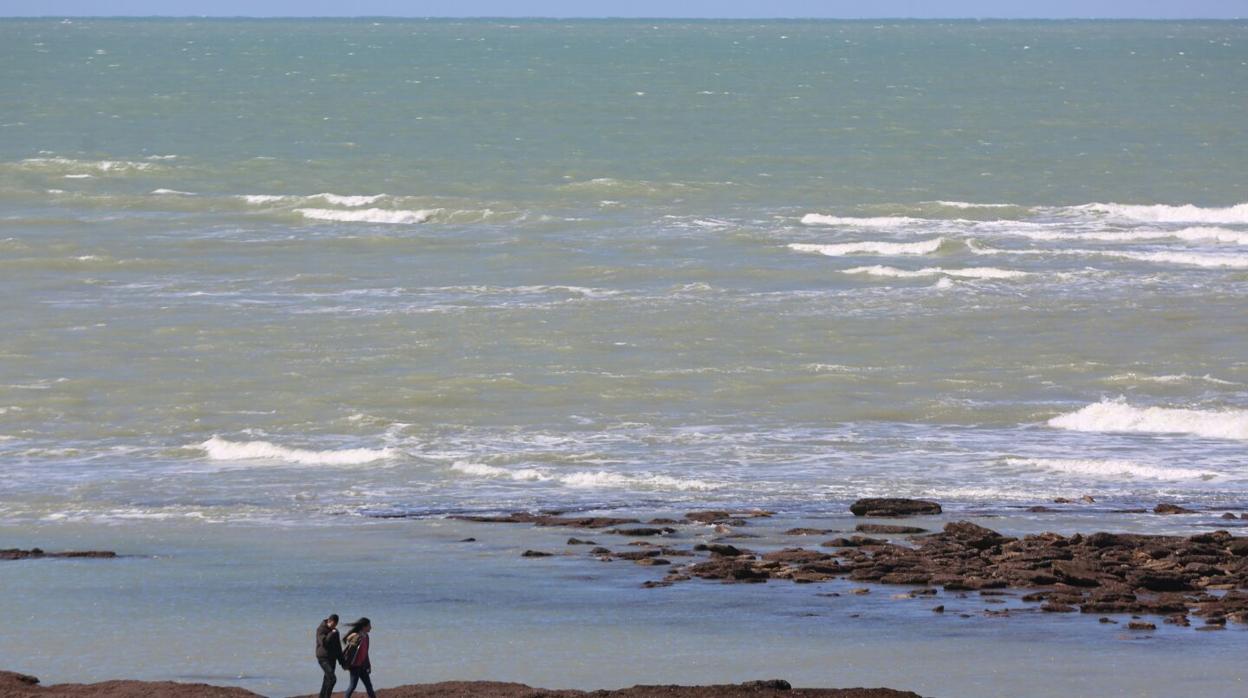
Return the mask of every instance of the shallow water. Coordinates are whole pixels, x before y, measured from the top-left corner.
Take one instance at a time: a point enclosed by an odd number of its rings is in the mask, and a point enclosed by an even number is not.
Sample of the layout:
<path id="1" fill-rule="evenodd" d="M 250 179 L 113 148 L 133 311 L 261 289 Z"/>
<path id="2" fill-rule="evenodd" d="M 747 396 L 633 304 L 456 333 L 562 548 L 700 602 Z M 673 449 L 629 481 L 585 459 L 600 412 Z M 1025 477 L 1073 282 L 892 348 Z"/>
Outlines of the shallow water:
<path id="1" fill-rule="evenodd" d="M 140 551 L 141 556 L 110 561 L 47 561 L 6 563 L 6 618 L 24 632 L 0 637 L 0 647 L 21 669 L 50 681 L 126 677 L 206 681 L 238 685 L 269 695 L 305 694 L 320 679 L 309 652 L 314 621 L 334 608 L 345 618 L 367 613 L 374 622 L 375 678 L 379 686 L 465 678 L 509 680 L 549 687 L 619 687 L 642 683 L 718 683 L 782 676 L 796 685 L 829 686 L 884 685 L 910 689 L 929 696 L 1022 696 L 1083 695 L 1092 688 L 1106 696 L 1238 695 L 1246 678 L 1240 661 L 1246 631 L 1239 625 L 1217 634 L 1159 624 L 1156 633 L 1128 632 L 1124 615 L 1117 626 L 1102 625 L 1088 615 L 1029 613 L 1009 618 L 986 617 L 982 610 L 1004 608 L 946 592 L 936 599 L 895 599 L 908 588 L 877 586 L 866 596 L 848 594 L 858 583 L 733 585 L 693 582 L 662 589 L 640 589 L 641 582 L 663 574 L 625 562 L 601 563 L 574 547 L 572 557 L 520 559 L 521 551 L 532 548 L 561 552 L 569 532 L 440 521 L 393 522 L 285 528 L 222 526 L 211 530 L 183 522 L 143 522 L 103 528 L 72 524 L 3 530 L 8 541 L 61 547 L 115 546 L 121 534 L 129 540 L 120 552 Z M 1003 531 L 1088 530 L 1089 520 L 1050 515 L 1041 521 L 978 519 Z M 783 543 L 772 535 L 793 522 L 777 521 L 752 531 L 769 533 L 764 540 L 746 542 L 757 549 Z M 852 516 L 807 520 L 821 527 L 852 529 Z M 586 537 L 614 546 L 624 542 L 599 530 Z M 1139 528 L 1120 516 L 1116 528 Z"/>
<path id="2" fill-rule="evenodd" d="M 1199 507 L 1243 507 L 1248 489 L 1247 142 L 1241 137 L 1248 80 L 1248 24 L 1227 22 L 98 21 L 0 20 L 0 82 L 14 98 L 0 112 L 0 518 L 9 538 L 49 548 L 102 524 L 99 545 L 155 557 L 167 538 L 178 554 L 143 566 L 148 590 L 193 618 L 252 609 L 279 635 L 266 676 L 303 650 L 284 644 L 312 607 L 285 611 L 224 596 L 222 609 L 199 608 L 203 587 L 288 578 L 283 594 L 318 596 L 303 566 L 341 575 L 359 555 L 382 561 L 394 540 L 432 546 L 428 527 L 380 528 L 369 516 L 542 508 L 764 506 L 794 517 L 837 511 L 858 495 L 933 496 L 956 512 L 993 511 L 1092 492 L 1108 510 L 1172 500 Z M 16 608 L 77 608 L 45 623 L 84 658 L 93 635 L 73 631 L 84 604 L 107 603 L 90 566 L 21 567 L 36 591 Z M 597 685 L 600 670 L 529 658 L 512 665 L 520 678 L 550 685 Z M 1156 664 L 1140 643 L 1053 650 L 1065 661 Z M 453 603 L 413 610 L 391 595 L 373 603 L 416 629 L 421 617 L 458 618 Z M 746 624 L 735 613 L 675 630 L 736 642 Z M 226 640 L 184 662 L 193 675 L 232 664 Z M 485 604 L 504 638 L 534 621 Z M 845 683 L 794 658 L 789 680 Z M 707 681 L 746 663 L 706 658 L 672 665 L 705 667 Z M 352 542 L 312 565 L 298 557 L 344 535 Z M 1166 646 L 1188 660 L 1204 656 L 1204 635 Z M 1011 629 L 983 644 L 985 653 L 1026 639 Z M 172 608 L 135 598 L 127 608 L 141 618 Z M 542 583 L 487 555 L 474 564 Z M 48 586 L 38 570 L 91 570 Z M 624 661 L 612 682 L 653 678 Z M 85 662 L 55 680 L 101 676 Z M 291 545 L 253 534 L 267 524 Z M 607 640 L 580 635 L 562 651 Z M 281 677 L 255 686 L 296 690 Z M 444 652 L 439 677 L 458 675 Z M 50 650 L 47 667 L 72 653 Z"/>

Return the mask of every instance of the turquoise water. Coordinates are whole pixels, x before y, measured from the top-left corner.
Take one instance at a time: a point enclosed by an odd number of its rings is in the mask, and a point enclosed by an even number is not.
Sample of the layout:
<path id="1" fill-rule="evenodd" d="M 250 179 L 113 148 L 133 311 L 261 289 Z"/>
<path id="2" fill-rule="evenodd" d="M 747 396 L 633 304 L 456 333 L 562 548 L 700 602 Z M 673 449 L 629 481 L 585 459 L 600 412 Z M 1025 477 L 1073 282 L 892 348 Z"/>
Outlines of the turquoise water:
<path id="1" fill-rule="evenodd" d="M 714 505 L 768 506 L 788 518 L 838 512 L 856 496 L 889 494 L 937 497 L 955 512 L 995 512 L 1090 492 L 1109 507 L 1151 505 L 1162 498 L 1200 507 L 1243 507 L 1248 491 L 1248 320 L 1248 139 L 1248 24 L 1240 22 L 847 22 L 4 20 L 0 22 L 0 519 L 9 540 L 52 548 L 97 525 L 113 547 L 149 560 L 124 569 L 169 581 L 160 591 L 197 618 L 200 594 L 183 582 L 215 554 L 258 560 L 247 533 L 273 526 L 306 545 L 342 534 L 382 561 L 394 540 L 371 517 L 537 508 L 646 510 Z M 275 550 L 275 563 L 241 562 L 228 572 L 242 579 L 291 578 L 281 589 L 304 594 L 303 561 Z M 84 591 L 50 592 L 36 566 L 20 567 L 23 587 L 0 610 L 50 608 Z M 586 686 L 646 679 L 641 672 L 525 674 L 498 666 L 477 675 Z M 396 614 L 413 633 L 421 621 L 396 595 L 378 591 L 372 615 Z M 298 672 L 281 675 L 282 649 L 264 673 L 263 691 L 299 691 Z M 499 611 L 494 632 L 521 637 L 526 623 Z M 471 563 L 504 575 L 515 560 L 485 554 Z M 106 677 L 109 669 L 85 663 L 57 680 Z M 741 659 L 731 653 L 704 659 L 708 676 Z M 226 643 L 189 664 L 229 664 Z M 156 620 L 163 607 L 134 600 L 127 612 Z M 1114 661 L 1141 662 L 1136 643 L 1120 643 Z M 45 619 L 51 631 L 72 632 L 74 614 Z M 357 558 L 335 551 L 324 564 L 337 571 Z M 428 546 L 427 522 L 401 529 Z M 445 652 L 431 674 L 457 675 Z M 263 617 L 282 633 L 294 618 Z M 61 666 L 53 650 L 34 668 Z M 793 674 L 836 684 L 836 674 Z M 1175 657 L 1203 652 L 1179 641 Z"/>

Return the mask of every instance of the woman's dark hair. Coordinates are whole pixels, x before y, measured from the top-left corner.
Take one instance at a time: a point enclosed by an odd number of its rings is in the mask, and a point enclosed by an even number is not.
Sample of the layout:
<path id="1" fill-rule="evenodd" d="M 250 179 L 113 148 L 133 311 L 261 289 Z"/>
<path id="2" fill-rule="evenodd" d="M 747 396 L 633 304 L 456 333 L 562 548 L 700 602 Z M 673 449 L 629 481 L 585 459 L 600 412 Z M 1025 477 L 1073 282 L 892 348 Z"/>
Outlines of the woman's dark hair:
<path id="1" fill-rule="evenodd" d="M 371 626 L 371 621 L 366 617 L 361 617 L 360 619 L 351 624 L 348 634 L 357 633 L 361 632 L 366 627 Z"/>
<path id="2" fill-rule="evenodd" d="M 332 621 L 336 623 L 339 621 L 339 616 L 336 614 L 331 614 L 324 620 L 328 621 Z"/>

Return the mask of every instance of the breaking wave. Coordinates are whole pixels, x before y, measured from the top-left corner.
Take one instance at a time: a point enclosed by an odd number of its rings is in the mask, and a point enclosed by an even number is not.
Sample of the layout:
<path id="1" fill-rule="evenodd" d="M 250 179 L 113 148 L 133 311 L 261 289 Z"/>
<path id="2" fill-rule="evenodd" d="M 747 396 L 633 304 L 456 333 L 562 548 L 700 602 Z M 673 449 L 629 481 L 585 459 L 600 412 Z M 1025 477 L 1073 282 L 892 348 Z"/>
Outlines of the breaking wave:
<path id="1" fill-rule="evenodd" d="M 999 208 L 1013 208 L 1018 207 L 1014 204 L 1006 203 L 978 203 L 958 201 L 936 200 L 937 201 L 925 202 L 942 206 L 959 209 Z"/>
<path id="2" fill-rule="evenodd" d="M 603 471 L 584 471 L 568 473 L 554 473 L 544 469 L 530 468 L 509 469 L 483 464 L 460 461 L 453 464 L 451 469 L 464 474 L 478 477 L 503 478 L 518 481 L 551 482 L 574 488 L 636 488 L 705 491 L 719 489 L 719 485 L 695 479 L 687 479 L 655 474 L 633 475 Z"/>
<path id="3" fill-rule="evenodd" d="M 1209 480 L 1218 476 L 1214 473 L 1188 468 L 1149 465 L 1127 460 L 1067 459 L 1041 458 L 1007 458 L 1004 462 L 1009 465 L 1031 467 L 1074 475 L 1113 478 L 1125 477 L 1158 480 Z"/>
<path id="4" fill-rule="evenodd" d="M 874 241 L 833 244 L 820 244 L 792 243 L 787 246 L 795 251 L 816 253 L 828 256 L 871 255 L 881 256 L 904 255 L 922 255 L 934 253 L 945 243 L 945 238 L 941 237 L 913 243 L 872 242 Z"/>
<path id="5" fill-rule="evenodd" d="M 1104 378 L 1106 382 L 1130 383 L 1143 382 L 1169 384 L 1192 382 L 1204 382 L 1219 385 L 1241 385 L 1235 382 L 1217 378 L 1210 375 L 1196 376 L 1188 374 L 1175 374 L 1154 376 L 1130 372 L 1122 374 L 1117 374 Z"/>
<path id="6" fill-rule="evenodd" d="M 1186 434 L 1209 438 L 1248 440 L 1248 410 L 1231 409 L 1217 410 L 1153 407 L 1135 407 L 1120 398 L 1113 400 L 1104 399 L 1073 412 L 1057 416 L 1048 421 L 1048 425 L 1056 428 L 1084 432 L 1111 432 L 1177 434 Z"/>
<path id="7" fill-rule="evenodd" d="M 372 204 L 386 197 L 386 194 L 368 195 L 339 195 L 331 193 L 320 193 L 307 198 L 321 199 L 330 204 L 351 207 L 357 207 Z"/>
<path id="8" fill-rule="evenodd" d="M 1105 214 L 1114 217 L 1140 221 L 1170 223 L 1196 222 L 1203 223 L 1248 223 L 1248 203 L 1243 203 L 1228 207 L 1201 207 L 1189 204 L 1176 206 L 1166 205 L 1133 205 L 1110 203 L 1092 203 L 1072 208 L 1076 210 L 1089 211 Z"/>
<path id="9" fill-rule="evenodd" d="M 312 220 L 343 222 L 359 222 L 389 224 L 416 224 L 428 222 L 436 212 L 436 209 L 407 210 L 393 210 L 376 208 L 348 210 L 313 208 L 299 208 L 294 211 Z"/>
<path id="10" fill-rule="evenodd" d="M 1248 269 L 1248 254 L 1207 252 L 1169 251 L 1138 251 L 1087 249 L 1035 249 L 1017 250 L 986 247 L 969 238 L 966 242 L 969 251 L 976 255 L 1091 256 L 1098 256 L 1162 264 L 1172 264 L 1210 268 L 1235 269 Z"/>
<path id="11" fill-rule="evenodd" d="M 288 199 L 297 198 L 283 195 L 247 194 L 243 195 L 238 196 L 248 203 L 257 205 L 280 202 Z"/>
<path id="12" fill-rule="evenodd" d="M 283 447 L 266 441 L 234 442 L 214 436 L 195 447 L 204 450 L 211 460 L 273 460 L 306 465 L 360 465 L 396 456 L 397 452 L 391 448 L 375 449 L 314 450 Z"/>
<path id="13" fill-rule="evenodd" d="M 840 217 L 814 213 L 807 213 L 801 219 L 801 224 L 808 225 L 848 226 L 872 228 L 883 228 L 926 223 L 925 219 L 901 216 L 869 217 Z"/>
<path id="14" fill-rule="evenodd" d="M 1192 227 L 1176 230 L 1143 230 L 1108 232 L 1090 232 L 1080 233 L 1024 230 L 1008 230 L 1009 234 L 1042 241 L 1090 241 L 1123 242 L 1176 239 L 1192 242 L 1215 242 L 1248 245 L 1248 231 L 1239 231 L 1218 227 Z"/>
<path id="15" fill-rule="evenodd" d="M 1150 252 L 1124 252 L 1100 252 L 1108 256 L 1153 263 L 1175 264 L 1208 268 L 1243 269 L 1248 269 L 1248 255 L 1211 253 L 1158 251 Z"/>
<path id="16" fill-rule="evenodd" d="M 935 276 L 949 276 L 957 278 L 982 279 L 1004 279 L 1028 276 L 1028 272 L 990 267 L 975 267 L 956 269 L 950 269 L 938 267 L 923 268 L 918 270 L 905 270 L 887 266 L 875 265 L 845 269 L 842 273 L 905 278 L 911 278 Z"/>

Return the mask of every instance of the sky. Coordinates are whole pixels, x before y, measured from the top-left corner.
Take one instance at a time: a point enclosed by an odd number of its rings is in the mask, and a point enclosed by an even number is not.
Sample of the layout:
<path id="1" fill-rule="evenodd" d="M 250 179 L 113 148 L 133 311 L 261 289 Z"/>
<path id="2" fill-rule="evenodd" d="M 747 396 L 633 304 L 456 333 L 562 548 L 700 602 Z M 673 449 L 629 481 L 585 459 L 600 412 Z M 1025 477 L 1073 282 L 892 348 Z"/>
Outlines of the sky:
<path id="1" fill-rule="evenodd" d="M 602 17 L 771 18 L 799 17 L 824 18 L 1135 18 L 1158 19 L 1204 18 L 1228 19 L 1248 17 L 1248 0 L 134 0 L 0 0 L 0 16 L 269 16 L 330 17 L 355 16 L 452 17 Z"/>

